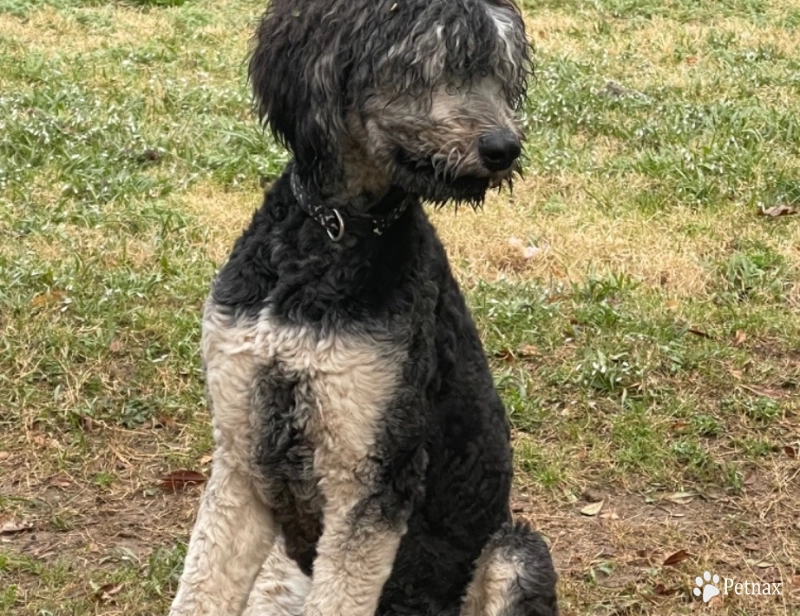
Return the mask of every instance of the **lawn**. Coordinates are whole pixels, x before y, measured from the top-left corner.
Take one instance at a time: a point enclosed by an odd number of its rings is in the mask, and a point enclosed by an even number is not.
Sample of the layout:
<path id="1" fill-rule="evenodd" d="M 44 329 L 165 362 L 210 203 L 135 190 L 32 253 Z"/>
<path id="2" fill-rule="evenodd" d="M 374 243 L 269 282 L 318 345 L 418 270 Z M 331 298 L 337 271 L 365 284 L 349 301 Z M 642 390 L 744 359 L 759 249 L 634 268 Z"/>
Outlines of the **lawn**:
<path id="1" fill-rule="evenodd" d="M 528 135 L 524 178 L 509 192 L 491 196 L 482 211 L 431 211 L 476 318 L 513 423 L 518 474 L 512 507 L 548 537 L 559 574 L 563 615 L 800 615 L 800 0 L 526 0 L 524 7 L 538 69 L 522 114 Z M 70 0 L 0 0 L 0 615 L 165 614 L 173 594 L 202 485 L 184 481 L 210 471 L 211 440 L 199 355 L 199 315 L 211 278 L 288 155 L 258 128 L 251 112 L 244 59 L 261 0 L 114 2 Z M 695 577 L 705 571 L 738 581 L 781 583 L 781 596 L 722 595 L 706 605 L 692 595 Z"/>

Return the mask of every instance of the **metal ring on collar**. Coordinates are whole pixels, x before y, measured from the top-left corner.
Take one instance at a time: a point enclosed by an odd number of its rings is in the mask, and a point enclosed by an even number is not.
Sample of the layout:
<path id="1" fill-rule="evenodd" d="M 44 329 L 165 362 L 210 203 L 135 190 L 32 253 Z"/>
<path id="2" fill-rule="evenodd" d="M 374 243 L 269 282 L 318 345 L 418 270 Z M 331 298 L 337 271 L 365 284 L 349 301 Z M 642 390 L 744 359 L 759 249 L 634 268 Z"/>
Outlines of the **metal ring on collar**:
<path id="1" fill-rule="evenodd" d="M 332 211 L 336 218 L 338 223 L 338 231 L 335 235 L 331 230 L 326 224 L 326 231 L 330 239 L 334 242 L 339 242 L 343 238 L 345 231 L 345 226 L 344 221 L 341 215 L 336 208 L 332 208 Z"/>

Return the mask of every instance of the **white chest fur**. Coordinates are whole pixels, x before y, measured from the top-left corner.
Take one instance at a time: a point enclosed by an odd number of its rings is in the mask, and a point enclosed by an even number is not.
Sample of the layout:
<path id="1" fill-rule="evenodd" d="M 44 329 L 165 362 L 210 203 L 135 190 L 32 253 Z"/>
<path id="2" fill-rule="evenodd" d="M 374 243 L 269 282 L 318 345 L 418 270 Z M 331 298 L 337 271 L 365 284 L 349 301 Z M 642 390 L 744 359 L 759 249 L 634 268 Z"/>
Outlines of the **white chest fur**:
<path id="1" fill-rule="evenodd" d="M 249 442 L 258 425 L 258 409 L 252 406 L 252 391 L 260 370 L 277 364 L 284 374 L 300 376 L 309 388 L 314 404 L 308 435 L 316 447 L 315 464 L 324 479 L 331 472 L 353 472 L 375 446 L 377 423 L 398 384 L 404 352 L 390 340 L 381 340 L 372 335 L 338 333 L 324 337 L 307 327 L 275 324 L 264 310 L 257 318 L 233 320 L 209 302 L 204 315 L 202 349 L 206 370 L 208 391 L 213 406 L 215 438 L 218 448 L 238 457 L 251 455 L 253 443 Z M 245 465 L 249 462 L 243 459 L 238 462 Z"/>

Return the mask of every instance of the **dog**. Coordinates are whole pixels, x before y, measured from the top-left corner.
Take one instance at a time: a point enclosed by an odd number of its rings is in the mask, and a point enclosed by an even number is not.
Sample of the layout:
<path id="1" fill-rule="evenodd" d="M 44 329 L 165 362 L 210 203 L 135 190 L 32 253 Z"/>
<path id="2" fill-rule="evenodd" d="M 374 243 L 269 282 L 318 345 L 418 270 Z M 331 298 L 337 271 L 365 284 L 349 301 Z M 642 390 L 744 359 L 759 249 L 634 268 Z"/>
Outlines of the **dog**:
<path id="1" fill-rule="evenodd" d="M 257 29 L 248 71 L 260 117 L 293 155 L 216 277 L 203 314 L 202 351 L 215 445 L 212 468 L 193 530 L 171 615 L 374 616 L 556 616 L 556 576 L 547 545 L 527 524 L 513 523 L 508 502 L 513 471 L 509 422 L 493 382 L 479 335 L 422 202 L 481 205 L 488 190 L 509 183 L 518 170 L 522 136 L 515 114 L 525 95 L 532 64 L 521 15 L 513 0 L 272 0 Z"/>

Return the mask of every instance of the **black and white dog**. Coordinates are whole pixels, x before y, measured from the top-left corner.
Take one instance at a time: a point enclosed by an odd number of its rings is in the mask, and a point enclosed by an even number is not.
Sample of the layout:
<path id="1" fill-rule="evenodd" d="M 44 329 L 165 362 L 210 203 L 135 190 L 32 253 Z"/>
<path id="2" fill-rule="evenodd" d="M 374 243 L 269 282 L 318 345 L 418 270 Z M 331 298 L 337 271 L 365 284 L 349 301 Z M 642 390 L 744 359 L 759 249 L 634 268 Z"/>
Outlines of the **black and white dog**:
<path id="1" fill-rule="evenodd" d="M 508 501 L 513 469 L 507 417 L 494 387 L 477 331 L 421 202 L 481 204 L 487 189 L 509 181 L 517 169 L 521 135 L 513 114 L 523 97 L 531 67 L 522 18 L 512 0 L 272 0 L 257 32 L 249 73 L 261 115 L 295 157 L 268 193 L 216 279 L 204 313 L 202 347 L 216 443 L 212 474 L 202 500 L 172 614 L 176 616 L 259 614 L 266 616 L 548 616 L 556 614 L 555 575 L 546 544 L 524 524 L 512 524 Z"/>

